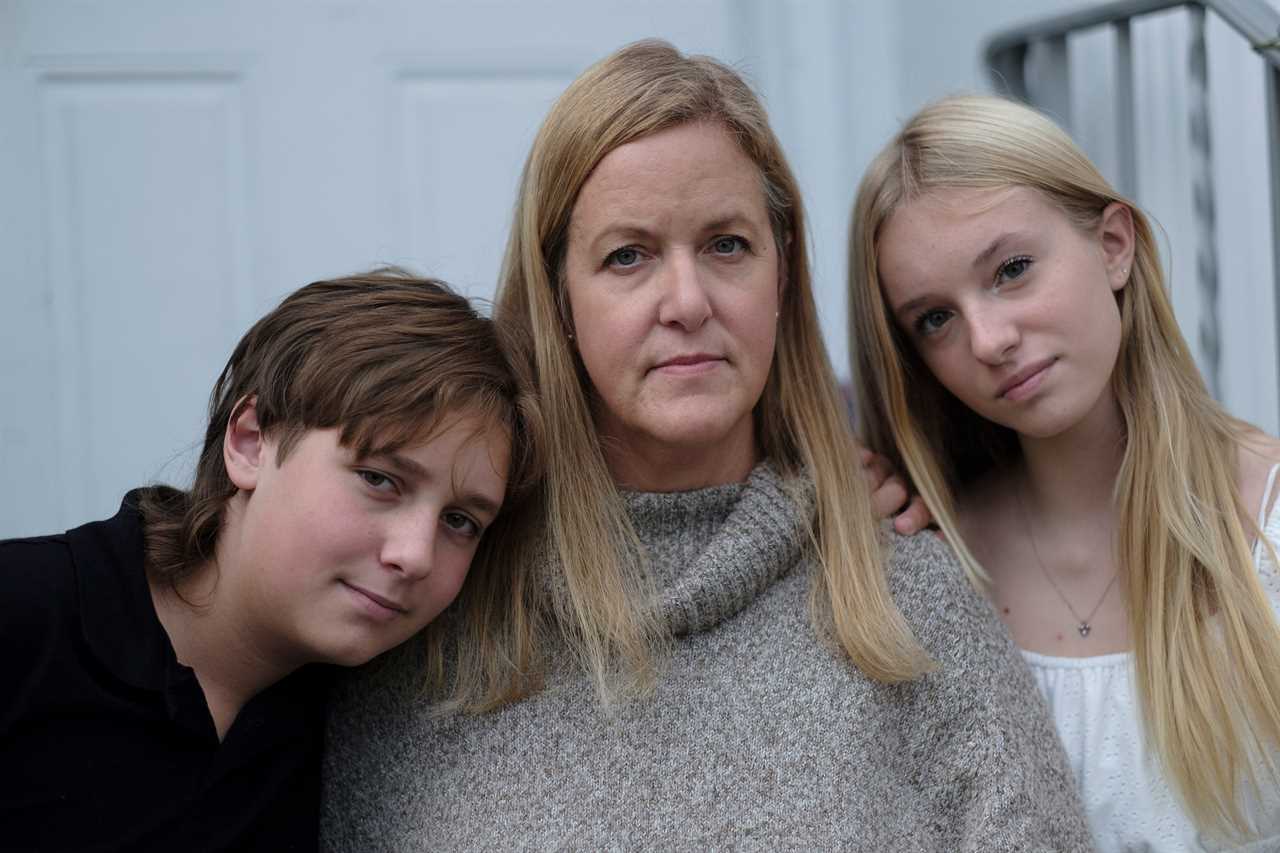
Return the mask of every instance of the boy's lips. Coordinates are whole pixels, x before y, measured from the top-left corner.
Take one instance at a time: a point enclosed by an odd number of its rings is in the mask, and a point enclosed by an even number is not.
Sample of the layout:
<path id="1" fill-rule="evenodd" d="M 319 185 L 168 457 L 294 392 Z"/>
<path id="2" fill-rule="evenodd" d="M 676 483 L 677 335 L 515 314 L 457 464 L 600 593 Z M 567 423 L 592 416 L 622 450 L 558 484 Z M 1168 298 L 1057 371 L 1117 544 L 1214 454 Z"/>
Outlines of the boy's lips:
<path id="1" fill-rule="evenodd" d="M 407 608 L 391 598 L 376 593 L 363 587 L 348 581 L 341 581 L 342 584 L 358 596 L 362 597 L 372 604 L 389 613 L 400 614 L 408 612 Z"/>

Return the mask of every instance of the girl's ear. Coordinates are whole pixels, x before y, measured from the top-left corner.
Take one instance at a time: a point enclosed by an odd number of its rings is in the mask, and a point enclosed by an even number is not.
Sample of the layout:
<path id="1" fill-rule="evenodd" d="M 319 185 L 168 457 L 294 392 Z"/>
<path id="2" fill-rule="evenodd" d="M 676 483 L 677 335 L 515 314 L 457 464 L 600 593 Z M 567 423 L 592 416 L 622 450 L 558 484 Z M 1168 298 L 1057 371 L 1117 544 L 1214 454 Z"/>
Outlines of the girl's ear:
<path id="1" fill-rule="evenodd" d="M 1113 202 L 1104 209 L 1098 225 L 1098 235 L 1112 291 L 1119 291 L 1126 285 L 1130 278 L 1135 250 L 1135 231 L 1132 211 L 1129 206 L 1121 202 Z"/>
<path id="2" fill-rule="evenodd" d="M 250 491 L 256 488 L 259 471 L 264 463 L 266 457 L 264 443 L 256 412 L 256 397 L 246 397 L 239 401 L 233 409 L 224 433 L 223 452 L 224 464 L 231 482 L 240 490 Z"/>

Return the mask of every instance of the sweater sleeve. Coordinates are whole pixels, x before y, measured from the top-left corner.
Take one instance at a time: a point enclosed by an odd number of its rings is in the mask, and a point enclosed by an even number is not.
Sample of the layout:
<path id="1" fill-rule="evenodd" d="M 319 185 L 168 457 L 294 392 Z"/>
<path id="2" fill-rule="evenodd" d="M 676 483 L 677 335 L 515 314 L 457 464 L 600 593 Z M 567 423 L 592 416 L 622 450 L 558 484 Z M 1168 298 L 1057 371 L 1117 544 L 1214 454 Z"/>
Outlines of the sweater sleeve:
<path id="1" fill-rule="evenodd" d="M 908 538 L 894 537 L 889 573 L 891 587 L 898 604 L 938 669 L 909 687 L 916 724 L 910 737 L 914 748 L 929 756 L 930 778 L 924 782 L 945 813 L 953 814 L 954 849 L 966 851 L 1094 850 L 1072 774 L 1045 705 L 1028 669 L 988 601 L 968 582 L 951 550 L 930 532 Z"/>

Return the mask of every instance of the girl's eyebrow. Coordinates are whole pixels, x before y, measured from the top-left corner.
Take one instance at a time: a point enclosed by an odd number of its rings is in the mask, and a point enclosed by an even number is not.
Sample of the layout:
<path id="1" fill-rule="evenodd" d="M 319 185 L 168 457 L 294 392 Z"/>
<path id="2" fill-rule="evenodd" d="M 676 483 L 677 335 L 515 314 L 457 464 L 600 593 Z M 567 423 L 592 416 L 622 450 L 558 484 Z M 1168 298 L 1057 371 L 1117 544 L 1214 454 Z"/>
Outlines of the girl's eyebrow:
<path id="1" fill-rule="evenodd" d="M 974 269 L 983 267 L 1007 244 L 1023 238 L 1027 236 L 1024 232 L 1010 231 L 997 236 L 975 259 L 972 265 Z"/>

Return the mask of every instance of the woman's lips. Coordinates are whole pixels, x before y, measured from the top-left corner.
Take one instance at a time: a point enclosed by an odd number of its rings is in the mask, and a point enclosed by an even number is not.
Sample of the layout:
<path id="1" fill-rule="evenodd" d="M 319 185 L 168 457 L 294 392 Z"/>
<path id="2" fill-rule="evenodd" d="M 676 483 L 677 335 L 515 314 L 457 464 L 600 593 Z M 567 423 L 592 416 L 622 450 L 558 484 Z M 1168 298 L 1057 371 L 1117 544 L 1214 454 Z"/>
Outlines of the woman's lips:
<path id="1" fill-rule="evenodd" d="M 726 361 L 723 357 L 702 353 L 682 355 L 667 359 L 655 365 L 652 370 L 668 375 L 686 376 L 695 375 L 713 370 Z"/>

